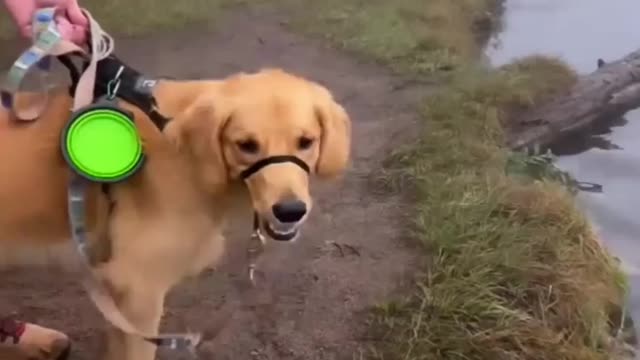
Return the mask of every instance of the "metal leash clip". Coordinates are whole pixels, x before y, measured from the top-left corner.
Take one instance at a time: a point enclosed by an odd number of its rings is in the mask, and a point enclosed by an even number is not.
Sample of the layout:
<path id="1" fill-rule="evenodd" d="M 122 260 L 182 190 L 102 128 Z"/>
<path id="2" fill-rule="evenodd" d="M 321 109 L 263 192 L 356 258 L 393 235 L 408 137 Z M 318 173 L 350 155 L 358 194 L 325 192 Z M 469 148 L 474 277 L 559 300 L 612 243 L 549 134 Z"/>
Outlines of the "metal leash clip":
<path id="1" fill-rule="evenodd" d="M 249 245 L 247 249 L 248 264 L 248 276 L 253 286 L 256 286 L 256 261 L 264 251 L 264 248 L 266 244 L 266 239 L 262 233 L 259 227 L 259 219 L 257 214 L 254 214 L 254 224 L 253 231 L 251 237 L 249 241 Z"/>
<path id="2" fill-rule="evenodd" d="M 152 338 L 145 338 L 146 341 L 160 347 L 174 351 L 179 350 L 187 350 L 187 353 L 193 358 L 198 358 L 197 351 L 198 346 L 201 345 L 202 335 L 198 333 L 187 333 L 186 335 L 181 333 L 182 334 L 164 334 L 156 336 Z"/>
<path id="3" fill-rule="evenodd" d="M 112 80 L 109 81 L 107 85 L 107 99 L 110 100 L 114 100 L 118 93 L 121 83 L 121 76 L 124 70 L 124 66 L 120 66 L 119 70 L 118 71 Z"/>

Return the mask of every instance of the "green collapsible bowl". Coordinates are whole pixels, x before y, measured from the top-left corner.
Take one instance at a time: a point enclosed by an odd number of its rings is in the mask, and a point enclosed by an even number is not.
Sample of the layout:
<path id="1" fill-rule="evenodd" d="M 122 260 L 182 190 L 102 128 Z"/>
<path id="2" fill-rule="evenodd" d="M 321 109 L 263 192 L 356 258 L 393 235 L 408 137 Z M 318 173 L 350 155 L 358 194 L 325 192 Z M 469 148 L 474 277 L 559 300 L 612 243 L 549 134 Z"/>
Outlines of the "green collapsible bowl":
<path id="1" fill-rule="evenodd" d="M 91 181 L 103 183 L 111 183 L 125 180 L 137 172 L 144 162 L 144 157 L 141 141 L 131 114 L 122 109 L 107 103 L 98 103 L 79 110 L 73 114 L 63 131 L 61 142 L 62 152 L 68 164 L 79 175 Z"/>

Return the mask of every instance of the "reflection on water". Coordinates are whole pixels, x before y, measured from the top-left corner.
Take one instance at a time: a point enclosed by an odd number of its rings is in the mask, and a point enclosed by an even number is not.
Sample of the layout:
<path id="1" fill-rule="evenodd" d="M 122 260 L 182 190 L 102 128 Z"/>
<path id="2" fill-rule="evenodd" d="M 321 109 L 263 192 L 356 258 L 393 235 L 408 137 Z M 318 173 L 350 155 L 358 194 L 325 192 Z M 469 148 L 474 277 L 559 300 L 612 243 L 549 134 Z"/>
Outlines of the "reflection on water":
<path id="1" fill-rule="evenodd" d="M 608 61 L 617 59 L 637 49 L 640 44 L 640 28 L 637 15 L 640 11 L 640 0 L 507 0 L 503 31 L 492 42 L 486 53 L 493 65 L 501 65 L 515 58 L 535 53 L 559 56 L 581 73 L 589 73 L 596 70 L 598 58 Z M 602 184 L 605 190 L 602 194 L 580 193 L 579 200 L 603 239 L 612 252 L 621 258 L 630 274 L 632 289 L 631 300 L 632 314 L 635 319 L 640 319 L 640 212 L 636 207 L 640 202 L 640 121 L 640 109 L 627 113 L 624 119 L 611 119 L 590 129 L 588 134 L 570 139 L 555 147 L 555 153 L 561 155 L 557 165 L 573 174 L 577 179 Z"/>

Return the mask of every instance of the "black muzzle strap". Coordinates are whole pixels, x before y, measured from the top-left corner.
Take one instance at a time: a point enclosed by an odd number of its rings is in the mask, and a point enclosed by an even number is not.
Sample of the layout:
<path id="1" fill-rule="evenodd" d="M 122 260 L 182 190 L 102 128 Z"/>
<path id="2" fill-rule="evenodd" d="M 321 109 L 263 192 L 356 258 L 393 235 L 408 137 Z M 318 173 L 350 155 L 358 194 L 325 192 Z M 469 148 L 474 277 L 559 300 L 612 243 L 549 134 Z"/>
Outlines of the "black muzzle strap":
<path id="1" fill-rule="evenodd" d="M 280 155 L 278 156 L 273 156 L 264 158 L 258 161 L 253 164 L 248 168 L 241 172 L 240 177 L 244 180 L 256 173 L 266 166 L 273 164 L 284 163 L 290 162 L 295 164 L 302 168 L 305 172 L 310 173 L 310 168 L 308 164 L 299 158 L 295 156 L 287 155 Z"/>

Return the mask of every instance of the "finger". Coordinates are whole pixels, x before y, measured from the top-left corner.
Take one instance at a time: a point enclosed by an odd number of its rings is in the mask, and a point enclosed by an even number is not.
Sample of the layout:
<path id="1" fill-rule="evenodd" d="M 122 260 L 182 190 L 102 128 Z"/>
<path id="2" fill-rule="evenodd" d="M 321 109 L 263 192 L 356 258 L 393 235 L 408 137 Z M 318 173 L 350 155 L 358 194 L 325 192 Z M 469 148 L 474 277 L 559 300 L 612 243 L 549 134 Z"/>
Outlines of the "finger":
<path id="1" fill-rule="evenodd" d="M 88 39 L 88 35 L 85 27 L 84 27 L 77 25 L 72 25 L 71 32 L 69 36 L 69 40 L 79 46 L 82 46 L 86 44 Z"/>
<path id="2" fill-rule="evenodd" d="M 56 18 L 57 28 L 61 35 L 64 40 L 67 40 L 81 46 L 85 44 L 87 40 L 87 32 L 85 27 L 73 24 L 66 17 L 60 16 Z"/>
<path id="3" fill-rule="evenodd" d="M 48 7 L 56 7 L 62 5 L 63 5 L 67 2 L 64 0 L 36 0 L 31 2 L 35 3 L 35 4 L 37 8 Z"/>
<path id="4" fill-rule="evenodd" d="M 38 8 L 47 7 L 56 7 L 56 13 L 64 14 L 68 17 L 70 22 L 77 25 L 87 25 L 88 21 L 82 12 L 77 0 L 35 0 L 35 3 Z M 12 1 L 21 1 L 26 3 L 31 1 L 25 0 L 9 0 Z"/>
<path id="5" fill-rule="evenodd" d="M 88 20 L 82 11 L 78 4 L 77 0 L 69 0 L 66 8 L 66 12 L 69 19 L 71 23 L 75 25 L 84 26 L 88 26 Z"/>
<path id="6" fill-rule="evenodd" d="M 56 15 L 55 20 L 57 29 L 60 33 L 63 39 L 68 40 L 71 35 L 73 26 L 65 16 L 61 15 Z"/>

